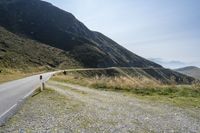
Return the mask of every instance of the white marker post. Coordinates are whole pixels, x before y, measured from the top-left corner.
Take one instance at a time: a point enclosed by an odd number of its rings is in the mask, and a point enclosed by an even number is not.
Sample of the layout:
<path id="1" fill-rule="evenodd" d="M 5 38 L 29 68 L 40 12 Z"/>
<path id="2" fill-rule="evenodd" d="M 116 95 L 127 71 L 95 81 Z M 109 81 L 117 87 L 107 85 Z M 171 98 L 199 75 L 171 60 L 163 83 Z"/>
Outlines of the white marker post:
<path id="1" fill-rule="evenodd" d="M 45 84 L 46 83 L 42 82 L 42 90 L 46 89 L 45 88 Z"/>
<path id="2" fill-rule="evenodd" d="M 45 83 L 43 82 L 43 78 L 41 74 L 40 77 L 41 85 L 40 90 L 43 91 L 45 87 Z"/>

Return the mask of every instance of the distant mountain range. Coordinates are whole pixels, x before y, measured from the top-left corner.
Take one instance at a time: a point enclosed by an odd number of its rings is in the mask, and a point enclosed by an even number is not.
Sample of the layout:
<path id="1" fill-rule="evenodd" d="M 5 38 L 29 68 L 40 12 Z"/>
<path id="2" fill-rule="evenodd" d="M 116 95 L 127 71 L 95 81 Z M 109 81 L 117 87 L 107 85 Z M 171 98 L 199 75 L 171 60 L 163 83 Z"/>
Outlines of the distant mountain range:
<path id="1" fill-rule="evenodd" d="M 1 0 L 0 3 L 0 67 L 15 68 L 25 68 L 31 66 L 35 67 L 42 66 L 48 66 L 53 68 L 88 67 L 128 67 L 144 69 L 145 70 L 140 72 L 145 75 L 149 75 L 158 80 L 169 81 L 172 77 L 178 83 L 191 83 L 194 79 L 190 77 L 162 67 L 162 66 L 139 56 L 129 51 L 101 33 L 89 30 L 85 25 L 75 18 L 72 14 L 58 8 L 49 3 L 39 0 Z"/>
<path id="2" fill-rule="evenodd" d="M 177 69 L 174 70 L 181 73 L 195 78 L 200 80 L 200 68 L 193 66 L 188 66 L 190 67 L 186 67 Z"/>
<path id="3" fill-rule="evenodd" d="M 167 60 L 160 58 L 149 58 L 149 60 L 150 60 L 157 63 L 162 65 L 163 67 L 174 68 L 180 68 L 184 66 L 186 66 L 187 63 L 181 61 L 173 60 L 169 61 L 171 60 Z"/>

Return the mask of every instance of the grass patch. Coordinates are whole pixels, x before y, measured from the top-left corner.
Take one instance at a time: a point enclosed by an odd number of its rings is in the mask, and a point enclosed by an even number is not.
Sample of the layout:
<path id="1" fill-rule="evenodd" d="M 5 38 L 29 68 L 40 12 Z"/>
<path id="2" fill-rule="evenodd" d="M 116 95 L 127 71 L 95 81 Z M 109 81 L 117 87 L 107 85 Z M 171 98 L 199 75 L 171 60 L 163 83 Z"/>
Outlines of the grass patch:
<path id="1" fill-rule="evenodd" d="M 3 69 L 2 71 L 1 69 L 0 78 L 0 83 L 2 83 L 14 80 L 22 78 L 27 76 L 30 74 L 21 72 L 19 70 Z"/>
<path id="2" fill-rule="evenodd" d="M 175 97 L 171 96 L 153 95 L 149 96 L 150 95 L 143 95 L 143 96 L 141 95 L 133 94 L 135 98 L 136 96 L 137 98 L 151 101 L 155 102 L 166 103 L 175 105 L 182 108 L 200 108 L 200 97 L 183 97 L 179 96 Z"/>
<path id="3" fill-rule="evenodd" d="M 44 66 L 47 66 L 53 68 L 61 69 L 72 68 L 76 68 L 81 66 L 81 64 L 74 59 L 69 53 L 59 49 L 43 44 L 33 40 L 27 39 L 29 38 L 19 36 L 12 33 L 8 31 L 4 28 L 0 26 L 0 69 L 3 68 L 19 69 L 19 70 L 23 69 L 27 71 L 29 67 L 36 68 Z"/>
<path id="4" fill-rule="evenodd" d="M 10 81 L 19 79 L 29 76 L 36 74 L 43 73 L 50 71 L 53 71 L 53 69 L 48 67 L 30 67 L 26 69 L 18 69 L 2 68 L 0 69 L 1 73 L 0 71 L 0 83 L 2 83 Z"/>
<path id="5" fill-rule="evenodd" d="M 108 77 L 104 76 L 96 76 L 90 77 L 78 75 L 68 74 L 70 75 L 64 75 L 60 74 L 53 77 L 52 80 L 56 81 L 65 82 L 76 84 L 93 88 L 98 89 L 108 90 L 122 92 L 127 92 L 136 96 L 140 98 L 144 98 L 149 100 L 166 102 L 173 103 L 182 107 L 195 107 L 200 108 L 200 87 L 199 83 L 195 83 L 194 85 L 174 85 L 176 84 L 170 85 L 162 84 L 161 82 L 150 79 L 144 78 L 131 77 L 119 76 Z"/>

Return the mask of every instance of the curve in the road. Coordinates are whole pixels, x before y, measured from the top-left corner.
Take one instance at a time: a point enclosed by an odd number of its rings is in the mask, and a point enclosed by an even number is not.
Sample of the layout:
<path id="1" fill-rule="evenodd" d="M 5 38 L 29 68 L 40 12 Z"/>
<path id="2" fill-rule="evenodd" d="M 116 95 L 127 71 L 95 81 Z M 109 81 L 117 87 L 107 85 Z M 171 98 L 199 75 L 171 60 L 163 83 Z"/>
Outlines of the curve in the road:
<path id="1" fill-rule="evenodd" d="M 6 119 L 7 119 L 12 115 L 13 115 L 18 106 L 30 95 L 39 87 L 42 82 L 45 82 L 50 79 L 50 77 L 54 74 L 58 72 L 58 71 L 56 72 L 52 72 L 36 75 L 18 80 L 5 83 L 0 85 L 0 125 L 4 123 Z M 42 75 L 43 79 L 41 81 L 40 79 L 40 75 Z"/>

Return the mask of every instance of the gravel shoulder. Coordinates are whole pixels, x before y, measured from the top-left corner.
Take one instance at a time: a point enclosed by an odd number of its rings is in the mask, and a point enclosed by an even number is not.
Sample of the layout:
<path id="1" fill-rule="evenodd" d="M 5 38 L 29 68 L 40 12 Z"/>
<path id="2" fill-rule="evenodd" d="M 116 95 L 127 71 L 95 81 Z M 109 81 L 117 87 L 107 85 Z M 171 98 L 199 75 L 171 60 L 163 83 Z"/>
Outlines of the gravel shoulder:
<path id="1" fill-rule="evenodd" d="M 134 132 L 139 133 L 152 132 L 156 132 L 164 133 L 162 132 L 172 133 L 176 132 L 185 133 L 200 133 L 200 115 L 199 110 L 186 110 L 181 108 L 166 104 L 138 99 L 132 96 L 122 93 L 107 91 L 97 90 L 71 84 L 49 81 L 47 87 L 51 88 L 28 99 L 20 111 L 3 126 L 0 129 L 0 133 L 9 132 L 16 132 L 20 131 L 33 132 L 84 132 L 88 133 L 101 132 Z"/>

